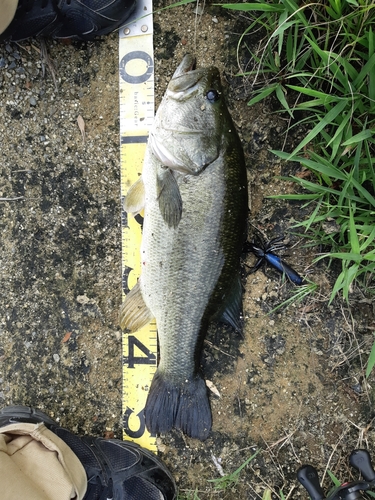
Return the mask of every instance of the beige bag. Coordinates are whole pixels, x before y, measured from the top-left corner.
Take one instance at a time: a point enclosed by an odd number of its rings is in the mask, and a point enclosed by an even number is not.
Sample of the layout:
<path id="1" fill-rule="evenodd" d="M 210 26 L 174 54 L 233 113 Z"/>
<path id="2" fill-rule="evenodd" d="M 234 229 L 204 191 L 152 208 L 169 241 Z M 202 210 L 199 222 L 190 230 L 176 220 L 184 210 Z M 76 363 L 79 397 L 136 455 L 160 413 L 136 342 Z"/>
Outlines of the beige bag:
<path id="1" fill-rule="evenodd" d="M 80 461 L 70 448 L 57 436 L 42 423 L 38 424 L 24 423 L 14 423 L 0 429 L 0 495 L 2 500 L 81 500 L 86 492 L 87 484 L 86 473 Z"/>
<path id="2" fill-rule="evenodd" d="M 18 2 L 18 0 L 0 0 L 0 34 L 4 32 L 5 30 L 9 25 L 13 18 L 17 8 Z"/>

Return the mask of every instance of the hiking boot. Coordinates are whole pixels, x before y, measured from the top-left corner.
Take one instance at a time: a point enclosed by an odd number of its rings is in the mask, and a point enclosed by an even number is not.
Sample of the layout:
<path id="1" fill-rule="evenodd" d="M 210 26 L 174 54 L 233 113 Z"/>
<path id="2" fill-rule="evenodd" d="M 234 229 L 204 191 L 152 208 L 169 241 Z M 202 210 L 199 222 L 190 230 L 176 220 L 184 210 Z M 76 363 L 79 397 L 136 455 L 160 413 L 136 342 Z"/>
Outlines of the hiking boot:
<path id="1" fill-rule="evenodd" d="M 20 423 L 42 423 L 67 444 L 82 463 L 87 475 L 87 490 L 83 500 L 174 500 L 176 493 L 176 489 L 174 481 L 170 473 L 158 458 L 152 453 L 129 441 L 88 437 L 89 436 L 79 437 L 61 427 L 53 420 L 38 409 L 24 406 L 11 406 L 0 409 L 0 427 Z"/>
<path id="2" fill-rule="evenodd" d="M 136 0 L 18 0 L 18 6 L 14 17 L 10 24 L 0 36 L 0 40 L 18 41 L 37 36 L 43 36 L 61 39 L 68 38 L 82 40 L 91 40 L 97 36 L 108 34 L 121 26 L 128 18 L 135 8 Z"/>

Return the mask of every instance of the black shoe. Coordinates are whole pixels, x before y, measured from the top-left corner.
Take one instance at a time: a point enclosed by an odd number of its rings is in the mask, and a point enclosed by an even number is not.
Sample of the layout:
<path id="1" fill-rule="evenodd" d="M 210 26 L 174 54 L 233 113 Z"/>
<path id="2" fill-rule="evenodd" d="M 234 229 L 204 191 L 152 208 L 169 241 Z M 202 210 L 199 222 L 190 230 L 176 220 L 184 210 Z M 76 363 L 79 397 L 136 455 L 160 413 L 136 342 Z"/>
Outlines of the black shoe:
<path id="1" fill-rule="evenodd" d="M 121 26 L 128 18 L 135 8 L 136 0 L 19 0 L 15 16 L 9 26 L 0 36 L 0 40 L 20 41 L 35 36 L 47 36 L 60 39 L 67 38 L 82 40 L 91 40 L 97 36 L 108 34 Z"/>
<path id="2" fill-rule="evenodd" d="M 58 424 L 38 409 L 24 406 L 11 406 L 0 409 L 0 427 L 16 423 L 37 423 L 42 422 L 69 446 L 84 466 L 88 480 L 87 490 L 83 500 L 174 500 L 176 493 L 176 489 L 174 481 L 168 470 L 154 454 L 129 441 L 124 442 L 116 439 L 109 439 L 86 437 L 81 438 L 58 426 Z"/>

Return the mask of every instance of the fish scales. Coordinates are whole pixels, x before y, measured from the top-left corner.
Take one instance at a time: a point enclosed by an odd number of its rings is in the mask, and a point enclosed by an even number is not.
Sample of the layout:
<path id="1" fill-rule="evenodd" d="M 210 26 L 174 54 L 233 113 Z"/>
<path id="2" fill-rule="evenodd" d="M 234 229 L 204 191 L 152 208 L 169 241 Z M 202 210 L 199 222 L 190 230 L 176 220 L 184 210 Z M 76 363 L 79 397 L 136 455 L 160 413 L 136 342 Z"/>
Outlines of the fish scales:
<path id="1" fill-rule="evenodd" d="M 206 308 L 224 264 L 224 254 L 219 242 L 221 221 L 217 214 L 221 201 L 216 204 L 211 187 L 214 181 L 218 197 L 223 196 L 224 180 L 221 174 L 220 160 L 216 160 L 198 177 L 190 176 L 179 185 L 184 208 L 177 228 L 167 228 L 156 201 L 150 208 L 150 216 L 145 219 L 143 228 L 141 289 L 144 300 L 156 317 L 159 336 L 160 348 L 164 355 L 160 360 L 159 370 L 167 369 L 166 363 L 176 365 L 173 375 L 177 379 L 184 381 L 186 377 L 186 368 L 193 370 L 196 360 L 190 356 L 182 357 L 194 350 L 195 343 Z"/>
<path id="2" fill-rule="evenodd" d="M 240 255 L 245 237 L 248 206 L 246 170 L 241 145 L 223 98 L 219 74 L 216 68 L 193 69 L 194 59 L 188 55 L 183 60 L 173 76 L 156 116 L 150 136 L 140 180 L 130 189 L 125 201 L 125 210 L 135 213 L 144 207 L 144 220 L 141 250 L 141 275 L 137 285 L 126 298 L 120 313 L 121 328 L 137 329 L 154 317 L 157 324 L 160 353 L 160 362 L 151 385 L 145 409 L 146 426 L 153 433 L 165 433 L 175 426 L 193 438 L 206 439 L 212 426 L 207 389 L 200 370 L 202 346 L 209 322 L 213 319 L 224 320 L 238 328 L 241 309 L 241 286 L 239 278 Z"/>

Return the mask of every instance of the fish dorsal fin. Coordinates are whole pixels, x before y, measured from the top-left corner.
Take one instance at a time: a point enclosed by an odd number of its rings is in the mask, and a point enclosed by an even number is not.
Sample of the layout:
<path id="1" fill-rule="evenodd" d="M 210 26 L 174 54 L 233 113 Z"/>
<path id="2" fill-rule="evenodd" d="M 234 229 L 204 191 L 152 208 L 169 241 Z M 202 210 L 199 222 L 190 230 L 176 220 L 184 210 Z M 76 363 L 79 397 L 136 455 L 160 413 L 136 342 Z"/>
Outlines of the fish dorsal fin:
<path id="1" fill-rule="evenodd" d="M 242 323 L 241 319 L 242 313 L 242 286 L 241 281 L 239 276 L 233 284 L 227 295 L 223 304 L 216 316 L 217 320 L 225 323 L 233 327 L 237 331 L 242 331 Z"/>
<path id="2" fill-rule="evenodd" d="M 131 332 L 135 332 L 147 324 L 153 319 L 153 315 L 146 305 L 143 299 L 140 287 L 140 282 L 138 281 L 137 283 L 126 296 L 124 301 L 120 308 L 119 317 L 119 322 L 121 329 L 130 331 Z"/>
<path id="3" fill-rule="evenodd" d="M 172 171 L 168 168 L 162 168 L 157 175 L 157 195 L 159 204 L 159 208 L 163 218 L 169 227 L 177 227 L 180 221 L 182 213 L 182 200 L 178 184 Z"/>
<path id="4" fill-rule="evenodd" d="M 144 207 L 145 199 L 145 190 L 142 175 L 130 188 L 124 200 L 123 207 L 126 212 L 135 215 L 141 212 Z"/>

